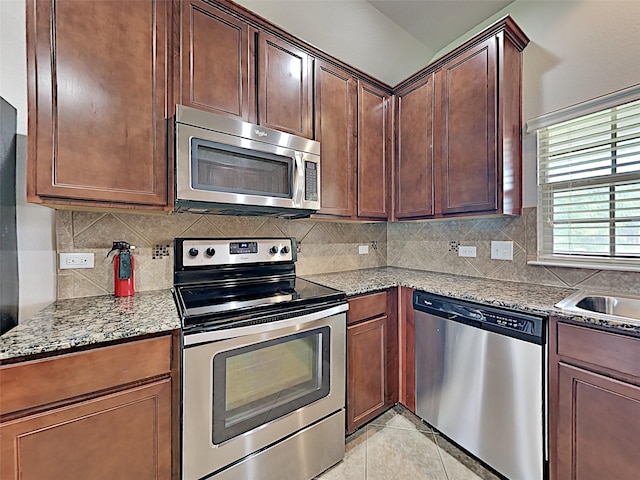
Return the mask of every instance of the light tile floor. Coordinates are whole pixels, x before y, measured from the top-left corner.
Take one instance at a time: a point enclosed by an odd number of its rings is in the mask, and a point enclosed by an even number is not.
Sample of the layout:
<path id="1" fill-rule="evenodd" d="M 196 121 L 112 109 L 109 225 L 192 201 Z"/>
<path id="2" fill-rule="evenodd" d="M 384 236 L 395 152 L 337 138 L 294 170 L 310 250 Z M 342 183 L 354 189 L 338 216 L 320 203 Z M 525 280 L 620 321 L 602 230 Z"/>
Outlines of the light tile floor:
<path id="1" fill-rule="evenodd" d="M 480 464 L 402 407 L 397 406 L 380 416 L 347 438 L 345 459 L 319 476 L 317 480 L 474 480 L 499 480 L 498 476 L 489 471 Z"/>

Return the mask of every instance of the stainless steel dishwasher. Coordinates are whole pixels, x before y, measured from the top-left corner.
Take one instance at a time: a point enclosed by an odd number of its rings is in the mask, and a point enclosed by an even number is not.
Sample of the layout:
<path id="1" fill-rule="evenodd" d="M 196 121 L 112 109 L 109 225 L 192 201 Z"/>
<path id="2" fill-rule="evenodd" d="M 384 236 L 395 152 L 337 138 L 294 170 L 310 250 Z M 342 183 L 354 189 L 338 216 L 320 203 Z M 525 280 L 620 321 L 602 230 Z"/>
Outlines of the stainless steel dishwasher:
<path id="1" fill-rule="evenodd" d="M 508 311 L 416 291 L 412 297 L 415 315 L 416 359 L 416 411 L 421 418 L 494 469 L 511 480 L 541 480 L 546 477 L 547 462 L 545 394 L 546 372 L 545 323 L 541 317 Z"/>

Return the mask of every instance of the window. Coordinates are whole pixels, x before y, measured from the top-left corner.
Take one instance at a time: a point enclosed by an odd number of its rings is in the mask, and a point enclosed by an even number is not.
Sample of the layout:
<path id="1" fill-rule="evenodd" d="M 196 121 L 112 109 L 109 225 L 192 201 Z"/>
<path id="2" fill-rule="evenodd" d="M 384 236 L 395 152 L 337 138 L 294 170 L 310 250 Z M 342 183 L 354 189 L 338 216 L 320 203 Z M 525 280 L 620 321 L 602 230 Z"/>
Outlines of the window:
<path id="1" fill-rule="evenodd" d="M 538 263 L 599 268 L 640 268 L 640 100 L 635 99 L 537 129 L 538 141 Z"/>

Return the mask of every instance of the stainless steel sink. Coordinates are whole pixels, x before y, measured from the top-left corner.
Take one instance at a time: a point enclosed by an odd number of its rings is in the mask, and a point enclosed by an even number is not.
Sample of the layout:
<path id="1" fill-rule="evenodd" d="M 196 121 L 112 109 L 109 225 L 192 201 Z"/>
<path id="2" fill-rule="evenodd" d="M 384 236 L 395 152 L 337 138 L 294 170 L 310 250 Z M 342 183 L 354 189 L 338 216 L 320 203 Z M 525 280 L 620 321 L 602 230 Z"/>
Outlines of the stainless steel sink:
<path id="1" fill-rule="evenodd" d="M 578 313 L 584 315 L 592 315 L 601 318 L 608 318 L 618 320 L 628 320 L 634 323 L 640 322 L 640 297 L 625 295 L 606 294 L 587 291 L 579 291 L 557 303 L 555 307 L 568 311 Z"/>

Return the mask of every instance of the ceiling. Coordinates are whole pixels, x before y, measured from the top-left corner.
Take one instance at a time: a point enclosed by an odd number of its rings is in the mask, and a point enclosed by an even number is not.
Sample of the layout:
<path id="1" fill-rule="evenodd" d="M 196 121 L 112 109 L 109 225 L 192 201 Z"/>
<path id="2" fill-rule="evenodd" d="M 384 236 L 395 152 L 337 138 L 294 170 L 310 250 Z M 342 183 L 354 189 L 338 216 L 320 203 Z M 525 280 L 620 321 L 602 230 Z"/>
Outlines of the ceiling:
<path id="1" fill-rule="evenodd" d="M 370 4 L 434 52 L 438 51 L 471 29 L 513 2 L 515 0 L 366 0 Z"/>

